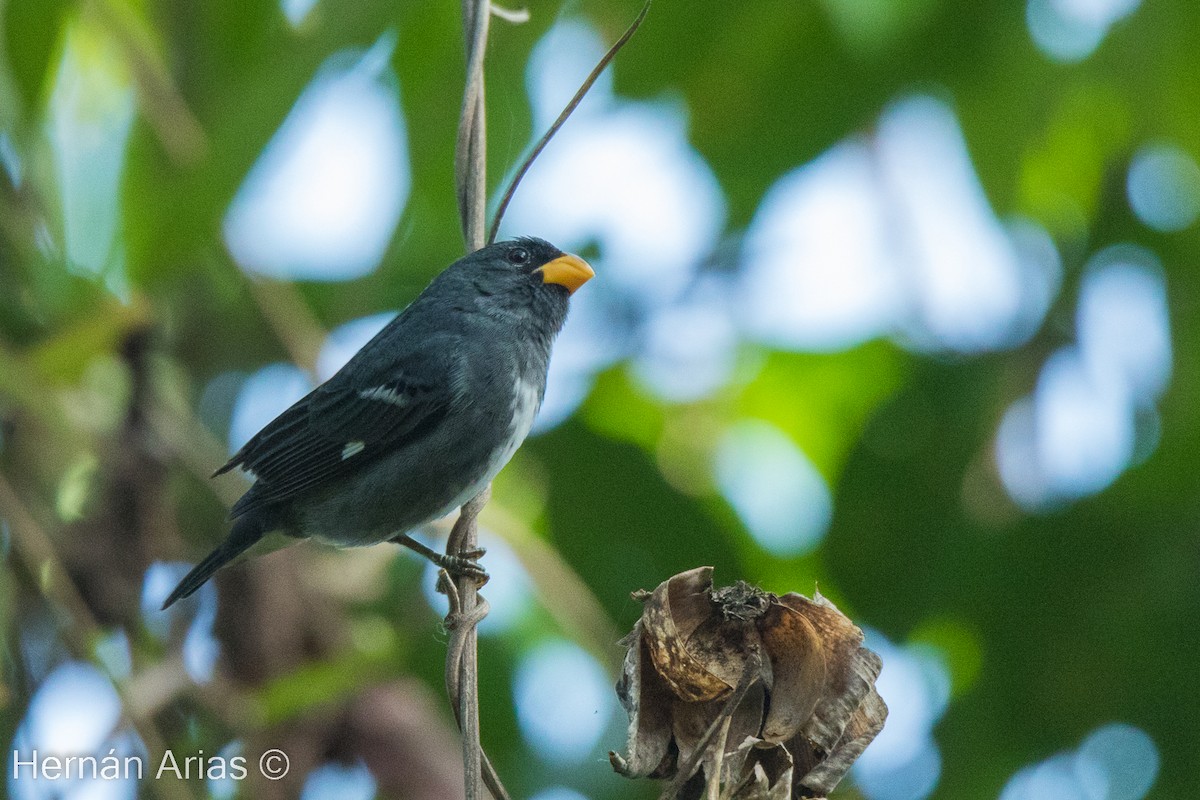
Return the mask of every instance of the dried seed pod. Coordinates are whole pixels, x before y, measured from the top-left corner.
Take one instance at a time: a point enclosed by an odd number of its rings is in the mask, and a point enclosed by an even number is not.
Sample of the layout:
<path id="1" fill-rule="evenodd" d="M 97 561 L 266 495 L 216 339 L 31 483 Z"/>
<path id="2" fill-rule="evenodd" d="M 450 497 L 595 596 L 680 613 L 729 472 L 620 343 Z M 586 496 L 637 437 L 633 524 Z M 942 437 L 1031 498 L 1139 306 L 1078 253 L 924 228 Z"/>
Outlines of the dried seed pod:
<path id="1" fill-rule="evenodd" d="M 671 577 L 650 593 L 637 594 L 644 601 L 643 616 L 623 642 L 627 651 L 618 693 L 630 719 L 626 756 L 609 753 L 615 769 L 626 776 L 670 780 L 663 798 L 700 798 L 714 781 L 723 796 L 741 800 L 784 800 L 827 796 L 882 727 L 888 710 L 873 687 L 881 666 L 878 656 L 862 647 L 862 632 L 819 593 L 811 600 L 795 593 L 778 597 L 744 583 L 713 590 L 711 567 L 702 567 Z"/>

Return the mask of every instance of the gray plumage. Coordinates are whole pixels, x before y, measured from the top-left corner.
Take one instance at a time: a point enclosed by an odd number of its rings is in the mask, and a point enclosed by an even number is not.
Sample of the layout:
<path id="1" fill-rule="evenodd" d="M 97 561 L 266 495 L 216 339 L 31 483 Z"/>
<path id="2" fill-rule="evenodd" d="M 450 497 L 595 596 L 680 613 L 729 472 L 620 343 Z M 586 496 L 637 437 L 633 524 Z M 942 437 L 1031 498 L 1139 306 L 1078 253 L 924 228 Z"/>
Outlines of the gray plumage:
<path id="1" fill-rule="evenodd" d="M 566 319 L 569 293 L 593 274 L 584 262 L 539 239 L 527 238 L 488 246 L 453 263 L 337 373 L 265 426 L 215 475 L 242 466 L 256 481 L 230 511 L 235 524 L 226 540 L 185 577 L 164 603 L 164 608 L 196 591 L 213 573 L 273 530 L 347 547 L 380 543 L 451 512 L 482 490 L 511 457 L 527 435 L 543 397 L 552 343 Z M 570 278 L 550 278 L 567 268 Z"/>

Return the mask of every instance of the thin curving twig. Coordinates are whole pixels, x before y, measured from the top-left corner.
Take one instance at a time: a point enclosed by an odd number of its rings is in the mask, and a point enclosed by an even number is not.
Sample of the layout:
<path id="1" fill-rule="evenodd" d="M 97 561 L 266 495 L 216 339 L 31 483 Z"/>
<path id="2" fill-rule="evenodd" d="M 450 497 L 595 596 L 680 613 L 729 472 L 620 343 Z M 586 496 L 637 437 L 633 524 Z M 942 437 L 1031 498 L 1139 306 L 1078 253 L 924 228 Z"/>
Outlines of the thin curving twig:
<path id="1" fill-rule="evenodd" d="M 646 0 L 638 15 L 629 27 L 604 55 L 590 73 L 555 121 L 536 144 L 520 166 L 508 186 L 497 208 L 486 242 L 491 243 L 495 241 L 504 214 L 518 186 L 531 166 L 553 137 L 571 115 L 587 94 L 599 76 L 636 32 L 644 20 L 650 8 L 652 0 Z"/>

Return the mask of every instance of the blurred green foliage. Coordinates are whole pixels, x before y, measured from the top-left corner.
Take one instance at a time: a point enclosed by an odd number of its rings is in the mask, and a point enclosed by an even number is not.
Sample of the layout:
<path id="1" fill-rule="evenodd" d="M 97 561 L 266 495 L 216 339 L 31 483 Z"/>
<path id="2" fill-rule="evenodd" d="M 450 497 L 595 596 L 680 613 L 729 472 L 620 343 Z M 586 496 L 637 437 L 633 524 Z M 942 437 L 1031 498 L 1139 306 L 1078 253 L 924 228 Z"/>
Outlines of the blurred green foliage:
<path id="1" fill-rule="evenodd" d="M 688 109 L 690 142 L 712 167 L 728 202 L 730 233 L 745 228 L 774 180 L 850 135 L 870 128 L 888 101 L 918 89 L 951 98 L 984 188 L 999 214 L 1027 214 L 1052 232 L 1064 258 L 1064 288 L 1037 336 L 1021 348 L 975 357 L 917 355 L 884 340 L 832 355 L 743 350 L 749 377 L 696 404 L 666 404 L 646 394 L 620 365 L 605 372 L 575 418 L 528 443 L 498 483 L 495 503 L 561 557 L 600 602 L 594 630 L 624 630 L 640 613 L 628 594 L 695 565 L 714 564 L 719 583 L 744 577 L 771 590 L 811 592 L 815 583 L 854 619 L 897 642 L 930 645 L 946 660 L 953 698 L 935 733 L 944 764 L 935 797 L 994 798 L 1017 769 L 1070 747 L 1106 721 L 1129 722 L 1150 733 L 1163 759 L 1153 798 L 1192 798 L 1200 770 L 1197 614 L 1200 610 L 1200 391 L 1198 229 L 1163 235 L 1140 225 L 1126 204 L 1124 178 L 1132 150 L 1160 138 L 1200 154 L 1200 14 L 1189 0 L 1151 1 L 1116 26 L 1095 54 L 1075 65 L 1050 62 L 1029 39 L 1022 3 L 936 0 L 762 0 L 752 3 L 660 1 L 615 68 L 615 91 L 631 98 L 681 98 Z M 391 29 L 408 135 L 413 190 L 381 268 L 359 281 L 297 285 L 296 299 L 318 329 L 401 306 L 462 249 L 451 182 L 462 65 L 458 3 L 324 0 L 295 28 L 274 3 L 225 0 L 2 0 L 0 7 L 0 137 L 19 162 L 22 181 L 0 180 L 0 467 L 57 545 L 70 550 L 71 522 L 99 514 L 102 477 L 123 449 L 121 421 L 136 387 L 122 349 L 131 331 L 152 330 L 151 382 L 176 434 L 201 464 L 188 463 L 178 442 L 161 448 L 166 496 L 179 533 L 156 556 L 193 559 L 223 536 L 223 506 L 198 471 L 218 466 L 224 434 L 194 422 L 201 392 L 217 374 L 300 356 L 222 245 L 221 220 L 235 191 L 321 62 L 344 47 L 366 48 Z M 1078 279 L 1089 254 L 1119 240 L 1152 247 L 1165 265 L 1175 357 L 1157 451 L 1100 494 L 1042 515 L 1026 514 L 1006 499 L 992 468 L 992 441 L 1004 408 L 1034 387 L 1044 357 L 1070 339 Z M 119 51 L 138 109 L 120 178 L 118 237 L 129 288 L 124 298 L 67 265 L 58 182 L 46 132 L 55 72 L 72 25 Z M 411 563 L 399 560 L 357 599 L 333 598 L 358 636 L 341 653 L 304 664 L 255 690 L 267 722 L 285 722 L 369 682 L 414 672 L 438 691 L 443 651 Z M 751 540 L 703 467 L 719 430 L 743 417 L 769 420 L 795 441 L 833 488 L 834 522 L 821 548 L 795 559 L 773 557 Z M 578 639 L 611 668 L 620 653 L 546 608 L 542 602 L 511 635 L 482 639 L 484 740 L 518 797 L 559 781 L 601 798 L 635 792 L 598 762 L 573 771 L 538 760 L 520 738 L 511 697 L 511 673 L 525 648 L 551 631 Z M 489 169 L 496 185 L 533 136 L 524 82 L 528 52 L 560 14 L 585 16 L 611 41 L 635 14 L 638 3 L 531 3 L 528 24 L 494 22 L 488 57 Z M 0 604 L 8 656 L 0 687 L 0 741 L 10 742 L 33 688 L 15 662 L 50 578 L 15 558 L 6 507 Z M 188 706 L 203 721 L 197 741 L 219 747 L 225 725 Z M 155 647 L 131 630 L 138 667 L 154 661 Z M 131 624 L 96 614 L 102 628 Z"/>

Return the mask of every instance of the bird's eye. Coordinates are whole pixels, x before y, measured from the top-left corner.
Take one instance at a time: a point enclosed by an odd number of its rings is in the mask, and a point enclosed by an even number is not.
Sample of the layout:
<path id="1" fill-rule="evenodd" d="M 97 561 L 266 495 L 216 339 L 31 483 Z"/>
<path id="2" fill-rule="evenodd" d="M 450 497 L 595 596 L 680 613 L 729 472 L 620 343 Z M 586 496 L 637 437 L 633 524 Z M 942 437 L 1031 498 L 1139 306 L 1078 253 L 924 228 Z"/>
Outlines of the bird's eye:
<path id="1" fill-rule="evenodd" d="M 512 264 L 520 266 L 528 264 L 531 258 L 528 249 L 518 247 L 509 251 L 508 255 L 508 259 Z"/>

